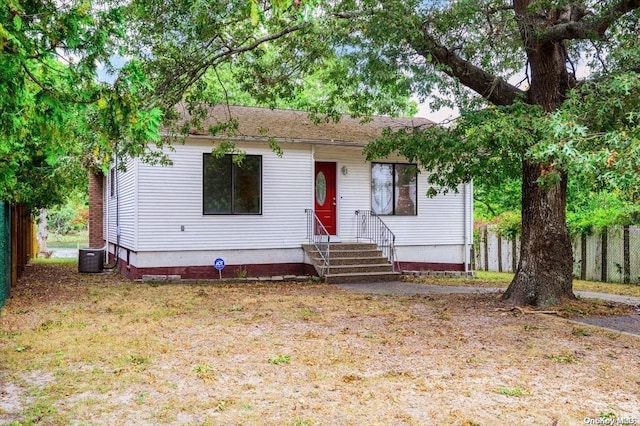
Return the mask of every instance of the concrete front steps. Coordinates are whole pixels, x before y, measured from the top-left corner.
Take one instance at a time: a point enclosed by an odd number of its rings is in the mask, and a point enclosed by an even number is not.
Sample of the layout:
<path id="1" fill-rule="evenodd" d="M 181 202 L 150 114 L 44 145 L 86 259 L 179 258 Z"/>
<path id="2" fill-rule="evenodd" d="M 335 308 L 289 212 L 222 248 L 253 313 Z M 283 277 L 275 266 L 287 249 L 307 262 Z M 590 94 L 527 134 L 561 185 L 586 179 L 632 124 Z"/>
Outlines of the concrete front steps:
<path id="1" fill-rule="evenodd" d="M 348 283 L 391 281 L 400 280 L 400 273 L 393 271 L 392 265 L 374 243 L 331 243 L 329 251 L 330 265 L 323 277 L 326 283 Z M 303 248 L 319 275 L 323 275 L 321 257 L 312 244 L 303 244 Z"/>

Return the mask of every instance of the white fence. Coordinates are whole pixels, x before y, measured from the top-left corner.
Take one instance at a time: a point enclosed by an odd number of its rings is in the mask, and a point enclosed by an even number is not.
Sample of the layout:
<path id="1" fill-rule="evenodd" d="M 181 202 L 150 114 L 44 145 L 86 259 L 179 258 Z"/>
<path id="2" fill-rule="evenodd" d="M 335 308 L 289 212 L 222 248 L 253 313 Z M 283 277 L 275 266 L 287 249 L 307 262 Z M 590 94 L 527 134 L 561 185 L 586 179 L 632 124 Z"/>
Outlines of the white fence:
<path id="1" fill-rule="evenodd" d="M 594 281 L 640 283 L 640 226 L 616 226 L 609 228 L 601 234 L 574 238 L 572 243 L 574 260 L 573 265 L 574 277 Z M 474 246 L 474 255 L 475 269 L 479 270 L 505 272 L 514 272 L 518 264 L 520 246 L 518 238 L 512 239 L 502 237 L 495 232 L 490 225 L 476 229 L 477 237 Z"/>

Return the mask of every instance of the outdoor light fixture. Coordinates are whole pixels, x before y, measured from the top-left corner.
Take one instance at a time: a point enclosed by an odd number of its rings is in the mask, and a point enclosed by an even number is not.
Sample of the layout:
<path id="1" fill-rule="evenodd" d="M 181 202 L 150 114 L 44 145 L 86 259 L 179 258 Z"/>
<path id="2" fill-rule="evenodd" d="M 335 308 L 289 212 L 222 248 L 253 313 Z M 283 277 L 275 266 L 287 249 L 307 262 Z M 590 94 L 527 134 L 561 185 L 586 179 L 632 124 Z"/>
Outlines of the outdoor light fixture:
<path id="1" fill-rule="evenodd" d="M 348 173 L 348 169 L 346 165 L 344 166 L 342 166 L 341 171 L 342 175 L 345 175 L 345 177 Z"/>

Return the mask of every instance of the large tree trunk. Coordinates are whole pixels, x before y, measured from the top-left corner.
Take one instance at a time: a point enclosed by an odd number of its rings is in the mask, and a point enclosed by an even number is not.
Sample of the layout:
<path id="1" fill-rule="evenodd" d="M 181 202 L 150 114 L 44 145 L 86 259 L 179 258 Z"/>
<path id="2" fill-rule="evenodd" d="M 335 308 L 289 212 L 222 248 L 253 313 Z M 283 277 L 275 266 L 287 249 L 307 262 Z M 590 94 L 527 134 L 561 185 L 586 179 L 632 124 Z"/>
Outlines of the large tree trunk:
<path id="1" fill-rule="evenodd" d="M 524 161 L 523 166 L 522 207 L 522 230 L 520 258 L 516 275 L 502 298 L 508 303 L 518 305 L 546 306 L 559 304 L 563 298 L 575 299 L 572 289 L 572 247 L 566 225 L 566 176 L 562 175 L 562 180 L 549 188 L 538 183 L 538 178 L 549 170 L 543 166 Z"/>
<path id="2" fill-rule="evenodd" d="M 539 164 L 524 160 L 522 170 L 522 229 L 520 258 L 516 275 L 502 298 L 510 304 L 544 306 L 559 304 L 563 298 L 575 298 L 572 289 L 573 263 L 572 247 L 566 224 L 566 203 L 567 175 L 550 164 Z M 531 71 L 531 85 L 527 101 L 531 104 L 540 105 L 545 111 L 550 112 L 558 108 L 565 101 L 567 92 L 573 83 L 573 78 L 567 71 L 567 53 L 562 41 L 540 42 L 525 35 L 525 43 Z M 539 178 L 549 174 L 550 182 L 539 182 Z M 555 177 L 558 183 L 552 183 Z"/>

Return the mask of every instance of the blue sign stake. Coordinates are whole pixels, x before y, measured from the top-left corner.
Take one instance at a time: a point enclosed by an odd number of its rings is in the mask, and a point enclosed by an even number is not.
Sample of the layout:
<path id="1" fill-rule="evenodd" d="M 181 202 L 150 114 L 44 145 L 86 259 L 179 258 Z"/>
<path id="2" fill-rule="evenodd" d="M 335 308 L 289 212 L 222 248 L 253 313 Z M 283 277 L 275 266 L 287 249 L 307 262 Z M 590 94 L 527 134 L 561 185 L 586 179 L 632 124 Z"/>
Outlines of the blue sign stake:
<path id="1" fill-rule="evenodd" d="M 216 258 L 214 262 L 214 266 L 219 272 L 219 278 L 222 279 L 221 273 L 225 266 L 225 263 L 223 259 L 221 258 Z"/>

